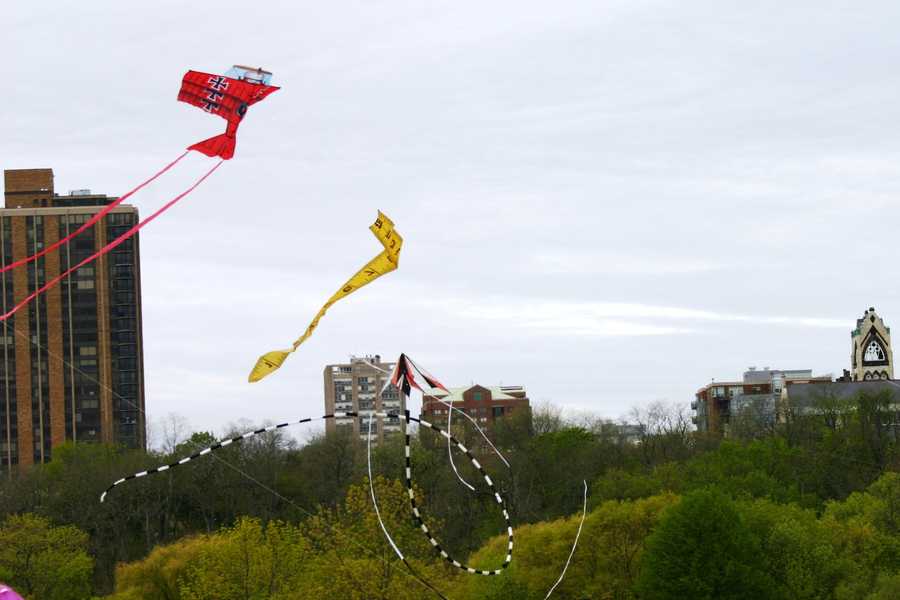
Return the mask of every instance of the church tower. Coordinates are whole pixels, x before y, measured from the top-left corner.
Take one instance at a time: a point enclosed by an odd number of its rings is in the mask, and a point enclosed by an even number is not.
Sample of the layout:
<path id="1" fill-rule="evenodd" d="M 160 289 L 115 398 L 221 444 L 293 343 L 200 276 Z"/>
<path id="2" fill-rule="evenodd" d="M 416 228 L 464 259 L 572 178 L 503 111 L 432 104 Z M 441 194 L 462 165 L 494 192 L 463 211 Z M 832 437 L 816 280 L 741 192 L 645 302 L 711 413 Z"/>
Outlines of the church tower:
<path id="1" fill-rule="evenodd" d="M 890 338 L 890 329 L 884 325 L 882 318 L 877 315 L 874 308 L 870 307 L 865 313 L 863 317 L 857 320 L 856 329 L 851 332 L 852 348 L 851 361 L 852 377 L 854 381 L 885 380 L 894 378 L 893 369 L 893 359 Z"/>

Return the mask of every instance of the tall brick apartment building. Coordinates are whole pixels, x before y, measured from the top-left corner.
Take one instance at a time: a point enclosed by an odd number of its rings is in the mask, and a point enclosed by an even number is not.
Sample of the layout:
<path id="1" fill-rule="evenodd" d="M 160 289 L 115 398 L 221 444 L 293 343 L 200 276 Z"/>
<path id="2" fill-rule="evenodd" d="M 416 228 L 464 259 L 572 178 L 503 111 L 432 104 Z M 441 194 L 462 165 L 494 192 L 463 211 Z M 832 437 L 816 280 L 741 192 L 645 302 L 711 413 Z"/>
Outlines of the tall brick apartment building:
<path id="1" fill-rule="evenodd" d="M 145 447 L 145 434 L 140 279 L 138 239 L 136 235 L 107 254 L 78 270 L 0 325 L 0 465 L 4 470 L 50 460 L 54 447 L 66 441 L 118 443 L 130 447 Z M 65 195 L 55 195 L 52 169 L 5 170 L 5 207 L 0 212 L 0 267 L 33 254 L 75 230 L 114 198 L 79 190 Z M 0 274 L 0 308 L 5 312 L 56 275 L 90 255 L 139 221 L 135 206 L 121 205 L 67 244 L 28 264 Z"/>
<path id="2" fill-rule="evenodd" d="M 385 386 L 396 363 L 381 361 L 380 355 L 361 357 L 352 357 L 349 363 L 327 365 L 324 369 L 324 388 L 325 414 L 337 412 L 358 412 L 358 417 L 345 417 L 326 420 L 326 433 L 347 432 L 366 440 L 369 433 L 369 415 L 371 411 L 388 412 L 389 418 L 377 417 L 372 418 L 372 438 L 377 442 L 383 441 L 384 437 L 405 431 L 405 423 L 396 416 L 406 409 L 405 399 L 394 385 Z"/>

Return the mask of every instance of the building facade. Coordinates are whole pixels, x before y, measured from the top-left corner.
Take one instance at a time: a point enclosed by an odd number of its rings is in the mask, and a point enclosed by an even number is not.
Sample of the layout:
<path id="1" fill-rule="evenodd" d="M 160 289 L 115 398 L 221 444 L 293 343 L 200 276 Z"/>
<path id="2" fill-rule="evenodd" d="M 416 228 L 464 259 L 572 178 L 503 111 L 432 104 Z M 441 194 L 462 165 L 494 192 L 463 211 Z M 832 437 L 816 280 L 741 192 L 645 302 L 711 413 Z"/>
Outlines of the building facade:
<path id="1" fill-rule="evenodd" d="M 102 442 L 136 448 L 146 447 L 141 311 L 139 244 L 137 234 L 103 256 L 76 271 L 1 323 L 2 345 L 0 357 L 0 464 L 5 469 L 50 461 L 54 447 L 65 442 Z M 80 189 L 63 196 L 55 194 L 52 169 L 5 170 L 5 208 L 0 211 L 0 268 L 36 253 L 73 232 L 115 199 Z M 137 208 L 122 204 L 63 246 L 32 262 L 0 273 L 0 302 L 4 313 L 56 276 L 85 259 L 138 222 Z"/>
<path id="2" fill-rule="evenodd" d="M 823 382 L 833 381 L 831 375 L 813 376 L 811 369 L 789 370 L 770 369 L 766 367 L 760 370 L 750 367 L 739 381 L 712 382 L 697 391 L 691 407 L 695 413 L 693 421 L 699 431 L 704 432 L 727 434 L 732 419 L 742 413 L 750 413 L 762 422 L 772 424 L 776 422 L 779 403 L 784 389 L 796 383 Z"/>
<path id="3" fill-rule="evenodd" d="M 387 436 L 405 431 L 405 422 L 398 417 L 406 408 L 405 399 L 394 385 L 386 385 L 396 363 L 381 362 L 380 355 L 361 357 L 352 357 L 349 363 L 327 365 L 324 370 L 324 382 L 325 414 L 332 414 L 339 412 L 358 412 L 358 417 L 343 417 L 326 420 L 326 434 L 346 432 L 366 440 L 369 433 L 369 415 L 372 411 L 379 412 L 386 412 L 390 415 L 387 419 L 380 417 L 372 418 L 372 439 L 380 442 Z"/>
<path id="4" fill-rule="evenodd" d="M 525 388 L 521 386 L 509 386 L 487 387 L 479 385 L 473 385 L 468 387 L 448 388 L 449 393 L 437 390 L 423 396 L 422 414 L 425 419 L 436 424 L 446 424 L 449 410 L 447 403 L 464 412 L 482 426 L 494 424 L 498 420 L 506 417 L 516 411 L 529 410 L 530 406 Z M 456 414 L 455 418 L 463 419 Z"/>
<path id="5" fill-rule="evenodd" d="M 831 375 L 813 376 L 811 370 L 786 371 L 750 368 L 740 382 L 713 382 L 699 390 L 691 407 L 695 412 L 694 421 L 699 431 L 713 432 L 727 435 L 731 420 L 744 409 L 753 408 L 763 419 L 767 419 L 772 423 L 783 418 L 787 411 L 814 411 L 814 400 L 828 399 L 845 400 L 858 393 L 887 389 L 900 391 L 900 386 L 893 379 L 893 358 L 890 329 L 871 306 L 856 322 L 856 326 L 851 332 L 850 370 L 844 369 L 842 377 L 835 381 Z"/>
<path id="6" fill-rule="evenodd" d="M 885 325 L 881 317 L 877 315 L 874 307 L 870 307 L 864 314 L 862 318 L 857 319 L 856 327 L 851 333 L 851 376 L 853 381 L 888 380 L 893 380 L 893 360 L 890 335 L 890 328 Z"/>
<path id="7" fill-rule="evenodd" d="M 859 394 L 877 394 L 885 391 L 895 395 L 900 394 L 900 384 L 893 378 L 893 354 L 891 344 L 890 329 L 871 306 L 856 322 L 856 326 L 851 332 L 851 357 L 850 370 L 844 370 L 844 375 L 838 381 L 825 383 L 817 382 L 789 387 L 782 396 L 783 413 L 795 415 L 817 414 L 825 410 L 833 411 L 842 406 L 846 409 Z M 900 423 L 896 415 L 890 421 L 881 423 L 884 427 L 900 428 Z"/>

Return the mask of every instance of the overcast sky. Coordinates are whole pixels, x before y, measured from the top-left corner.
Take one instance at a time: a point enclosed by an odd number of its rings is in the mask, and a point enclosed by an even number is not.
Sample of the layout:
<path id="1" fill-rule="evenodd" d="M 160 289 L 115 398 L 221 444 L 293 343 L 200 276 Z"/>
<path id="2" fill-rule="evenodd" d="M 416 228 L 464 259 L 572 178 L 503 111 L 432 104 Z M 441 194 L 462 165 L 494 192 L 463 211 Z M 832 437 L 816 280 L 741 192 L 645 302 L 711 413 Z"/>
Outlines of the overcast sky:
<path id="1" fill-rule="evenodd" d="M 448 385 L 524 384 L 532 399 L 615 418 L 651 401 L 688 402 L 711 379 L 735 379 L 749 365 L 839 373 L 849 367 L 850 329 L 868 306 L 875 306 L 888 325 L 900 324 L 896 269 L 900 146 L 898 2 L 590 2 L 90 2 L 6 3 L 0 25 L 4 111 L 0 124 L 0 168 L 53 168 L 57 193 L 79 188 L 120 196 L 193 143 L 224 130 L 224 122 L 174 99 L 185 70 L 222 72 L 235 63 L 264 66 L 282 89 L 250 110 L 239 131 L 236 155 L 196 192 L 141 233 L 145 368 L 150 419 L 178 412 L 195 428 L 220 431 L 240 419 L 277 421 L 323 413 L 322 367 L 367 352 L 391 359 L 405 351 Z M 251 386 L 245 378 L 260 353 L 289 346 L 342 281 L 382 249 L 367 229 L 381 208 L 406 239 L 399 269 L 332 307 L 311 339 L 272 377 Z M 172 173 L 132 199 L 145 217 L 215 163 L 194 153 Z"/>

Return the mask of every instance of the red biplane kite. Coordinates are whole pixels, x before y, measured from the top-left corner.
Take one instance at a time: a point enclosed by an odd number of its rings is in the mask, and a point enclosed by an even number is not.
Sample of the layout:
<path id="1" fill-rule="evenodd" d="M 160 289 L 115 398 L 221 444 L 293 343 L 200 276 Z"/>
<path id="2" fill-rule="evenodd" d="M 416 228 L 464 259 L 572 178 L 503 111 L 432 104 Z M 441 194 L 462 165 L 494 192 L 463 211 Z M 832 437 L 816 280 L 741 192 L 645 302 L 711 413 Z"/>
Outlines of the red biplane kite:
<path id="1" fill-rule="evenodd" d="M 269 71 L 236 65 L 224 75 L 219 75 L 190 71 L 185 74 L 178 96 L 178 100 L 198 107 L 209 113 L 220 116 L 228 122 L 225 133 L 194 144 L 187 149 L 198 151 L 211 157 L 218 156 L 226 160 L 233 157 L 236 143 L 236 131 L 249 106 L 258 102 L 280 88 L 269 85 L 272 75 Z"/>

